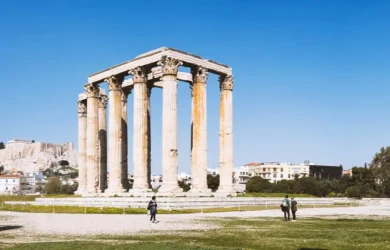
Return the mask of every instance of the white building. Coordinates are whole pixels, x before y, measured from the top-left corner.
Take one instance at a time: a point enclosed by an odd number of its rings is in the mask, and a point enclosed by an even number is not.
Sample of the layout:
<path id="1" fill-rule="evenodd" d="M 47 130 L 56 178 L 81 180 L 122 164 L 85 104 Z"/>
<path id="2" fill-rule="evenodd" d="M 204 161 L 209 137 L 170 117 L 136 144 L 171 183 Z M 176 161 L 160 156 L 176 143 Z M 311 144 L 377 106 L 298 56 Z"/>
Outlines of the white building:
<path id="1" fill-rule="evenodd" d="M 15 194 L 19 192 L 20 188 L 20 176 L 18 175 L 0 175 L 0 194 Z"/>
<path id="2" fill-rule="evenodd" d="M 251 177 L 255 176 L 259 176 L 264 179 L 268 179 L 271 183 L 275 183 L 281 180 L 290 180 L 296 177 L 300 178 L 301 177 L 309 177 L 309 164 L 305 163 L 298 164 L 278 162 L 264 162 L 262 163 L 249 163 L 243 166 L 244 169 L 247 169 L 247 172 L 242 171 L 248 174 L 248 176 L 243 175 L 241 178 L 247 181 Z"/>
<path id="3" fill-rule="evenodd" d="M 46 182 L 45 177 L 42 172 L 35 171 L 32 173 L 28 173 L 24 175 L 20 176 L 20 190 L 25 194 L 31 193 L 35 193 L 37 191 L 35 190 L 40 190 L 45 184 Z"/>
<path id="4" fill-rule="evenodd" d="M 219 174 L 219 168 L 208 168 L 207 170 L 207 174 L 209 174 L 215 176 Z"/>

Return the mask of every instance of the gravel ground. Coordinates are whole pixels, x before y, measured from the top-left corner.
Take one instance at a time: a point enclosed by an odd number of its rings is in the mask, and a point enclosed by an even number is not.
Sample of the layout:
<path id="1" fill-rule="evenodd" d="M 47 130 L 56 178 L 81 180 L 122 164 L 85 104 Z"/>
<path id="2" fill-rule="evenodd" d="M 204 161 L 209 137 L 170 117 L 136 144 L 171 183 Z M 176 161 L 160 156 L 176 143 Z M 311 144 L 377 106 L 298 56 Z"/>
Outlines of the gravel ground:
<path id="1" fill-rule="evenodd" d="M 218 227 L 204 219 L 222 218 L 225 217 L 250 218 L 275 217 L 282 217 L 282 212 L 279 210 L 267 210 L 263 211 L 233 212 L 216 213 L 194 214 L 157 215 L 158 223 L 150 223 L 148 215 L 118 215 L 80 214 L 51 214 L 0 212 L 0 238 L 6 238 L 1 236 L 11 235 L 15 236 L 22 235 L 27 242 L 29 238 L 33 239 L 37 236 L 48 236 L 52 235 L 61 236 L 89 236 L 105 234 L 131 234 L 149 232 L 187 230 L 205 230 Z M 376 216 L 377 217 L 390 217 L 390 211 L 389 206 L 367 206 L 363 207 L 314 208 L 301 209 L 297 213 L 297 217 L 353 217 L 364 218 Z M 21 226 L 19 229 L 3 230 L 7 226 Z"/>

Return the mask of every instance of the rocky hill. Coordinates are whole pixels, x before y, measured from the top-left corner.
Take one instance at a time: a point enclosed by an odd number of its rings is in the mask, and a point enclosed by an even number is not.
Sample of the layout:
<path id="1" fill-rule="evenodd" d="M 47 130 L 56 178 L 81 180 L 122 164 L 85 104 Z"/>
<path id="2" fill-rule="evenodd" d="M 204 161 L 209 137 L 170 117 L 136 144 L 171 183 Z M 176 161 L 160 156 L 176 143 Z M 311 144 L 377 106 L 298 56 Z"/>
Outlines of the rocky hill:
<path id="1" fill-rule="evenodd" d="M 6 148 L 0 150 L 0 166 L 4 166 L 5 171 L 21 171 L 25 173 L 30 173 L 34 171 L 43 171 L 51 167 L 55 167 L 59 165 L 58 161 L 64 160 L 68 162 L 70 167 L 77 168 L 77 152 L 74 150 L 73 143 L 55 144 L 49 143 L 37 142 L 35 143 L 23 143 L 11 144 L 7 143 Z"/>

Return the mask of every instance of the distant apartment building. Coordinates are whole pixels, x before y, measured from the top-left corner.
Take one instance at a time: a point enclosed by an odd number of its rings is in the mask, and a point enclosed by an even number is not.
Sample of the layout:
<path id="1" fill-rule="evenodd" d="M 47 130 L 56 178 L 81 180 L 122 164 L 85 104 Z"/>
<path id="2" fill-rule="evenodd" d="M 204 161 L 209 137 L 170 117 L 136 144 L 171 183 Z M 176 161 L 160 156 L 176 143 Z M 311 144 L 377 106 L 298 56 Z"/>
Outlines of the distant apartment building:
<path id="1" fill-rule="evenodd" d="M 245 165 L 247 166 L 241 166 L 243 167 L 233 169 L 233 182 L 235 183 L 246 184 L 249 179 L 251 178 L 253 173 L 252 172 L 251 167 L 253 166 L 249 165 Z"/>
<path id="2" fill-rule="evenodd" d="M 312 177 L 321 180 L 329 180 L 340 179 L 340 178 L 342 175 L 343 169 L 341 165 L 337 166 L 321 165 L 310 165 L 309 168 L 310 177 Z"/>
<path id="3" fill-rule="evenodd" d="M 343 170 L 342 175 L 351 176 L 352 176 L 352 169 L 348 169 L 350 170 Z"/>
<path id="4" fill-rule="evenodd" d="M 219 174 L 219 168 L 208 168 L 207 170 L 207 174 L 209 174 L 215 176 Z"/>
<path id="5" fill-rule="evenodd" d="M 291 180 L 295 178 L 309 177 L 309 176 L 313 177 L 317 179 L 339 179 L 342 174 L 342 166 L 316 165 L 312 163 L 308 162 L 297 164 L 286 162 L 263 162 L 259 163 L 253 162 L 245 165 L 235 170 L 235 177 L 238 182 L 243 184 L 247 182 L 251 177 L 258 176 L 268 180 L 272 183 L 275 183 L 282 180 Z"/>
<path id="6" fill-rule="evenodd" d="M 178 181 L 182 181 L 186 184 L 190 184 L 192 183 L 192 179 L 190 174 L 185 172 L 180 172 L 182 173 L 178 174 Z"/>
<path id="7" fill-rule="evenodd" d="M 301 177 L 305 177 L 309 176 L 309 166 L 304 164 L 298 164 L 278 162 L 263 162 L 261 163 L 249 163 L 243 166 L 243 167 L 247 169 L 246 174 L 247 172 L 247 176 L 241 176 L 242 179 L 247 182 L 250 178 L 254 176 L 258 176 L 268 180 L 272 183 L 276 183 L 277 181 L 284 180 L 294 179 L 296 177 L 300 178 Z"/>
<path id="8" fill-rule="evenodd" d="M 19 193 L 20 189 L 20 176 L 18 175 L 9 175 L 5 174 L 7 175 L 0 175 L 0 194 L 15 194 Z"/>
<path id="9" fill-rule="evenodd" d="M 29 173 L 20 176 L 20 189 L 22 193 L 26 194 L 30 193 L 34 193 L 38 190 L 41 190 L 44 185 L 45 185 L 46 181 L 45 177 L 42 172 L 32 172 L 34 173 Z"/>

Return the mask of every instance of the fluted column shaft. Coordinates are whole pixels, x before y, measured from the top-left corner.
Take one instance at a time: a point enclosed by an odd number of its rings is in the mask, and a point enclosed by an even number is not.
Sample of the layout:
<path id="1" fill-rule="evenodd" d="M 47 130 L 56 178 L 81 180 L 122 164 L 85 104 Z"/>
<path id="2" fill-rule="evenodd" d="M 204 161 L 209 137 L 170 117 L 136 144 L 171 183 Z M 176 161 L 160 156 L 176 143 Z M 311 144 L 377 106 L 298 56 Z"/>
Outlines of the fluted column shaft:
<path id="1" fill-rule="evenodd" d="M 102 95 L 99 97 L 98 104 L 98 111 L 99 133 L 99 152 L 100 156 L 99 175 L 99 192 L 103 192 L 106 190 L 107 186 L 107 120 L 106 111 L 107 103 L 108 99 L 106 95 Z"/>
<path id="2" fill-rule="evenodd" d="M 202 193 L 210 191 L 207 186 L 207 112 L 206 89 L 206 85 L 208 74 L 206 69 L 202 67 L 197 67 L 192 69 L 193 82 L 192 87 L 192 129 L 191 166 L 191 171 L 192 183 L 191 192 L 200 192 Z"/>
<path id="3" fill-rule="evenodd" d="M 87 124 L 87 100 L 83 100 L 78 102 L 78 145 L 79 149 L 78 168 L 79 175 L 78 176 L 78 188 L 76 192 L 75 193 L 80 195 L 87 192 L 87 158 L 86 154 Z"/>
<path id="4" fill-rule="evenodd" d="M 122 95 L 122 90 L 121 85 L 123 78 L 115 76 L 106 79 L 109 86 L 109 148 L 108 156 L 109 164 L 109 178 L 108 187 L 106 191 L 108 193 L 115 194 L 120 193 L 125 191 L 125 190 L 122 184 L 122 159 L 123 155 L 122 151 L 123 149 L 122 142 L 123 144 L 122 129 L 122 105 L 121 101 Z"/>
<path id="5" fill-rule="evenodd" d="M 150 100 L 152 89 L 152 87 L 148 87 L 147 107 L 147 127 L 148 132 L 147 139 L 148 148 L 147 155 L 148 156 L 147 163 L 147 178 L 148 188 L 150 189 L 152 188 L 151 183 L 151 117 Z"/>
<path id="6" fill-rule="evenodd" d="M 217 192 L 229 193 L 233 193 L 233 183 L 232 179 L 233 165 L 233 123 L 232 125 L 233 117 L 233 111 L 232 92 L 234 84 L 232 76 L 225 76 L 220 78 L 220 90 L 221 88 L 220 102 L 220 161 L 219 159 L 220 165 L 220 184 Z"/>
<path id="7" fill-rule="evenodd" d="M 122 100 L 122 142 L 123 140 L 122 148 L 123 146 L 122 152 L 123 156 L 122 157 L 122 176 L 121 178 L 123 187 L 127 190 L 129 189 L 128 172 L 128 110 L 127 106 L 128 100 L 128 96 L 131 92 L 131 89 L 127 88 L 128 89 L 122 89 L 122 96 L 121 102 Z"/>
<path id="8" fill-rule="evenodd" d="M 183 191 L 178 186 L 177 176 L 178 172 L 178 138 L 177 129 L 178 125 L 177 114 L 177 95 L 178 89 L 177 74 L 178 68 L 182 63 L 174 58 L 164 57 L 158 64 L 162 66 L 163 78 L 162 76 L 163 86 L 163 112 L 162 110 L 163 120 L 162 138 L 163 142 L 162 149 L 163 162 L 162 160 L 163 170 L 163 183 L 158 192 L 179 192 Z"/>
<path id="9" fill-rule="evenodd" d="M 85 87 L 87 95 L 87 137 L 86 141 L 87 153 L 87 193 L 97 193 L 99 185 L 99 140 L 98 107 L 99 88 L 95 85 L 89 84 Z"/>
<path id="10" fill-rule="evenodd" d="M 133 149 L 134 171 L 134 176 L 133 191 L 145 191 L 149 188 L 148 177 L 148 168 L 149 150 L 148 135 L 149 137 L 148 117 L 149 89 L 147 85 L 147 73 L 145 68 L 137 68 L 130 71 L 133 77 L 134 87 L 134 99 L 133 138 Z"/>

